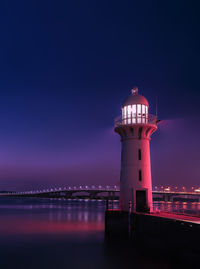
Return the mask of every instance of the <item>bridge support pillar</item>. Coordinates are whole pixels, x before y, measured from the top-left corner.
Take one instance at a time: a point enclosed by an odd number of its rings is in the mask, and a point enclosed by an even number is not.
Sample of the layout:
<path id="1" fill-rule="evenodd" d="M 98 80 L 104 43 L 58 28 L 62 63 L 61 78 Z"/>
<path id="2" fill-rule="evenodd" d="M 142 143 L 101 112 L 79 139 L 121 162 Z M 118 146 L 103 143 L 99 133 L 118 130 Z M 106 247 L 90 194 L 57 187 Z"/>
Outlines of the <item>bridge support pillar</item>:
<path id="1" fill-rule="evenodd" d="M 166 202 L 170 202 L 168 201 L 173 202 L 173 196 L 167 193 L 166 192 L 163 196 L 163 200 Z"/>
<path id="2" fill-rule="evenodd" d="M 163 201 L 167 202 L 168 197 L 167 196 L 166 194 L 163 194 Z"/>
<path id="3" fill-rule="evenodd" d="M 90 192 L 90 199 L 96 199 L 97 193 L 98 192 Z"/>
<path id="4" fill-rule="evenodd" d="M 67 199 L 71 199 L 72 195 L 72 193 L 70 192 L 66 192 L 65 197 Z"/>

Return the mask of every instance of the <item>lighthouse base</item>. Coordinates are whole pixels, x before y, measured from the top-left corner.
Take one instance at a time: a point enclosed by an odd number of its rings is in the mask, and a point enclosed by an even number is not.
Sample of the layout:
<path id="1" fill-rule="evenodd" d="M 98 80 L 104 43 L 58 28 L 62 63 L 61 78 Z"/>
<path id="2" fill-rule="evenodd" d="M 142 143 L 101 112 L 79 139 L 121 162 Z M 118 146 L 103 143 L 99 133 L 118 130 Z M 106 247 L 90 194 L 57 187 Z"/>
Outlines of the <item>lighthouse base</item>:
<path id="1" fill-rule="evenodd" d="M 127 260 L 127 253 L 130 253 L 129 261 L 132 262 L 134 250 L 140 253 L 141 257 L 148 254 L 150 258 L 156 255 L 160 259 L 166 261 L 171 261 L 174 266 L 174 259 L 177 264 L 190 265 L 187 267 L 194 267 L 199 264 L 199 254 L 200 248 L 199 244 L 200 238 L 200 218 L 185 217 L 186 219 L 174 214 L 160 213 L 160 217 L 158 214 L 131 213 L 118 211 L 111 211 L 107 210 L 105 214 L 105 245 L 109 249 L 115 251 L 115 258 L 118 257 L 122 257 L 123 253 L 126 253 L 125 257 Z M 120 248 L 117 254 L 116 252 L 116 248 Z"/>
<path id="2" fill-rule="evenodd" d="M 120 191 L 120 208 L 122 211 L 140 212 L 149 213 L 153 211 L 152 200 L 152 193 L 151 188 L 137 187 L 128 188 L 124 188 L 124 186 L 121 186 Z"/>
<path id="3" fill-rule="evenodd" d="M 154 213 L 150 214 L 142 213 L 132 213 L 120 211 L 107 210 L 105 213 L 105 241 L 113 243 L 126 241 L 139 247 L 140 246 L 142 247 L 147 246 L 153 249 L 155 248 L 158 249 L 162 248 L 166 250 L 180 250 L 181 254 L 186 252 L 186 255 L 190 255 L 190 253 L 195 257 L 197 257 L 200 250 L 199 242 L 200 240 L 200 218 L 186 215 L 180 215 L 165 213 Z"/>

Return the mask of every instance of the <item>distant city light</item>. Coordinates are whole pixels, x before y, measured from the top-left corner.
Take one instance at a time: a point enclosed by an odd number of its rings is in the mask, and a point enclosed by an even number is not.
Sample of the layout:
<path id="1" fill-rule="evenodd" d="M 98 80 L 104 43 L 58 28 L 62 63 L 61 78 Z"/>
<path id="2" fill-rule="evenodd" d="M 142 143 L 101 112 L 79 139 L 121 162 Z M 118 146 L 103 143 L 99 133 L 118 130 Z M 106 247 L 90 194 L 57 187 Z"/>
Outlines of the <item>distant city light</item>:
<path id="1" fill-rule="evenodd" d="M 168 188 L 165 188 L 164 191 L 170 191 L 170 190 L 169 186 Z"/>
<path id="2" fill-rule="evenodd" d="M 200 189 L 196 189 L 193 191 L 197 192 L 200 192 Z"/>

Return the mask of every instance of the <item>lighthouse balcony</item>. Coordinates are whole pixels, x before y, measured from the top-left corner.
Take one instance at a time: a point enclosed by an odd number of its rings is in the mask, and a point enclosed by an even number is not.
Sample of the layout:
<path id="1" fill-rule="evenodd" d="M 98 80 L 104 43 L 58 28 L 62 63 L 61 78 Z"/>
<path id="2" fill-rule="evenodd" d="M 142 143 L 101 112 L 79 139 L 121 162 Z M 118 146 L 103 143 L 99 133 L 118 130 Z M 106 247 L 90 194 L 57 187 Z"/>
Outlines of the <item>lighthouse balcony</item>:
<path id="1" fill-rule="evenodd" d="M 114 124 L 115 122 L 115 127 L 118 127 L 123 125 L 127 125 L 144 124 L 152 124 L 156 125 L 157 123 L 157 117 L 155 115 L 149 114 L 148 113 L 148 117 L 143 116 L 139 117 L 139 116 L 134 117 L 132 116 L 124 118 L 125 117 L 120 116 L 116 118 Z"/>

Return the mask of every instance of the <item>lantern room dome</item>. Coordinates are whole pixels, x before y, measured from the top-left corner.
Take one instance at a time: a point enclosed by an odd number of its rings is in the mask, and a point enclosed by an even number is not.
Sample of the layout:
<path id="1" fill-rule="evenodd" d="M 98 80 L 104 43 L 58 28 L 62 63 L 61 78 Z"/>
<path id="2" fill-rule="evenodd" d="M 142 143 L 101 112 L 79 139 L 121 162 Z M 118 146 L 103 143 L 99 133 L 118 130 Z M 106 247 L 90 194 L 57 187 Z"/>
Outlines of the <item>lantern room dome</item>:
<path id="1" fill-rule="evenodd" d="M 131 95 L 126 99 L 125 100 L 122 105 L 122 107 L 130 105 L 139 104 L 147 106 L 149 106 L 147 99 L 143 96 L 138 94 L 138 88 L 136 87 L 132 89 L 132 95 Z"/>

